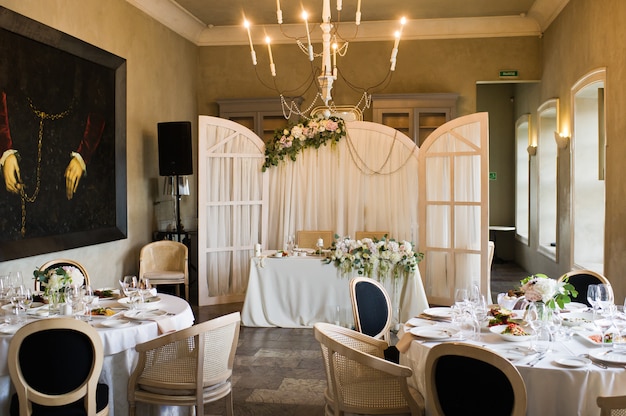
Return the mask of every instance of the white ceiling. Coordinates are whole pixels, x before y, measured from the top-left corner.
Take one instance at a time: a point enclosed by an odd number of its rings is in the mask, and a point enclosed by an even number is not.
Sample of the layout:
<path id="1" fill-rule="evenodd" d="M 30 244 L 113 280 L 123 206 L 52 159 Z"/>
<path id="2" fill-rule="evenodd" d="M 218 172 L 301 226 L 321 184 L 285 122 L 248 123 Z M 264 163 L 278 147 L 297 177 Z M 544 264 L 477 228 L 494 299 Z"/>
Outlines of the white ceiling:
<path id="1" fill-rule="evenodd" d="M 409 20 L 402 32 L 402 39 L 436 39 L 523 36 L 540 36 L 570 0 L 361 0 L 362 22 L 358 30 L 358 41 L 384 40 L 393 39 L 393 34 L 399 27 L 399 20 L 403 15 Z M 267 33 L 275 43 L 292 42 L 281 34 L 281 27 L 277 26 L 276 10 L 277 0 L 126 0 L 131 4 L 199 46 L 222 45 L 240 45 L 248 43 L 247 33 L 243 26 L 244 15 L 253 25 L 251 32 L 254 42 L 261 42 Z M 283 15 L 282 31 L 294 36 L 304 36 L 304 27 L 300 16 L 302 8 L 309 12 L 309 25 L 321 22 L 321 0 L 281 0 L 280 4 Z M 349 25 L 352 34 L 357 0 L 343 0 L 341 23 Z M 337 0 L 331 0 L 332 21 L 339 21 L 336 9 Z M 320 37 L 320 30 L 312 30 L 312 37 Z"/>

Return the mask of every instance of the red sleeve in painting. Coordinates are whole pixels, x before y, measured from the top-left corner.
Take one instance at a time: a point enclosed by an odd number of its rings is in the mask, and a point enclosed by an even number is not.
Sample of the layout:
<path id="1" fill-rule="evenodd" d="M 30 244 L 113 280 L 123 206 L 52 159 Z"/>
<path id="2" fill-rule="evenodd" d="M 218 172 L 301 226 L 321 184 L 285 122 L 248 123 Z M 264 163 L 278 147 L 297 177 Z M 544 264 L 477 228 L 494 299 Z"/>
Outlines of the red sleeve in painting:
<path id="1" fill-rule="evenodd" d="M 104 128 L 105 123 L 103 117 L 95 113 L 90 113 L 88 116 L 83 138 L 81 141 L 77 151 L 82 157 L 86 165 L 89 164 L 91 158 L 98 146 L 100 142 Z"/>
<path id="2" fill-rule="evenodd" d="M 7 150 L 12 148 L 12 141 L 9 126 L 8 113 L 6 99 L 6 93 L 2 92 L 0 98 L 0 157 Z"/>

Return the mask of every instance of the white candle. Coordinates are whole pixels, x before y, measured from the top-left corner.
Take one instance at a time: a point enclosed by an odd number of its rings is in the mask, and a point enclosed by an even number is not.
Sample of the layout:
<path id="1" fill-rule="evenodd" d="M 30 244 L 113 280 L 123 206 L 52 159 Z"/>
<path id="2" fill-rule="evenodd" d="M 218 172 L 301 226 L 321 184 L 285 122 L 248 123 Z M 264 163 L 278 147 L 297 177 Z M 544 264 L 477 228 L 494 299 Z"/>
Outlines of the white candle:
<path id="1" fill-rule="evenodd" d="M 361 17 L 361 0 L 358 0 L 357 3 L 356 19 L 356 25 L 360 25 Z"/>
<path id="2" fill-rule="evenodd" d="M 320 237 L 317 241 L 317 246 L 319 247 L 323 247 L 324 243 L 323 244 L 323 239 L 321 238 Z"/>
<path id="3" fill-rule="evenodd" d="M 282 18 L 282 11 L 280 7 L 280 0 L 278 0 L 276 1 L 277 5 L 277 18 L 278 24 L 282 24 L 283 23 Z"/>
<path id="4" fill-rule="evenodd" d="M 253 65 L 257 64 L 256 58 L 256 54 L 254 50 L 253 43 L 251 38 L 250 27 L 250 23 L 246 20 L 244 20 L 244 25 L 247 31 L 249 42 L 251 54 Z"/>
<path id="5" fill-rule="evenodd" d="M 337 78 L 337 50 L 338 46 L 336 42 L 335 41 L 332 45 L 333 53 L 333 76 L 336 80 Z"/>
<path id="6" fill-rule="evenodd" d="M 342 0 L 337 0 L 337 10 L 340 11 L 342 10 Z"/>
<path id="7" fill-rule="evenodd" d="M 270 68 L 272 76 L 276 76 L 275 64 L 274 64 L 272 52 L 271 47 L 271 40 L 269 36 L 267 38 L 266 36 L 266 41 L 268 48 L 269 57 L 270 63 Z"/>
<path id="8" fill-rule="evenodd" d="M 309 56 L 310 61 L 313 61 L 313 50 L 312 48 L 310 36 L 308 22 L 308 15 L 306 11 L 302 11 L 302 18 L 304 19 L 307 37 L 308 48 Z"/>

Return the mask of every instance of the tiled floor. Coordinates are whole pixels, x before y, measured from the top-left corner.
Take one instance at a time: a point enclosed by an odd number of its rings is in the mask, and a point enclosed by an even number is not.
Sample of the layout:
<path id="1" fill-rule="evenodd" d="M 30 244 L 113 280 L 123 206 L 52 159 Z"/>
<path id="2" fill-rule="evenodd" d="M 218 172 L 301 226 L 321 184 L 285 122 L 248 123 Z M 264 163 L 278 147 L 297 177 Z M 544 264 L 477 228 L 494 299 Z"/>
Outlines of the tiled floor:
<path id="1" fill-rule="evenodd" d="M 314 338 L 312 329 L 260 328 L 242 327 L 235 362 L 233 382 L 234 413 L 238 416 L 283 416 L 320 416 L 324 415 L 324 404 L 323 393 L 326 385 L 319 344 Z M 496 294 L 511 288 L 528 274 L 512 263 L 494 263 L 492 270 L 492 293 Z M 241 310 L 242 303 L 202 307 L 196 310 L 198 323 L 228 313 Z M 205 415 L 225 415 L 222 401 L 205 407 Z"/>

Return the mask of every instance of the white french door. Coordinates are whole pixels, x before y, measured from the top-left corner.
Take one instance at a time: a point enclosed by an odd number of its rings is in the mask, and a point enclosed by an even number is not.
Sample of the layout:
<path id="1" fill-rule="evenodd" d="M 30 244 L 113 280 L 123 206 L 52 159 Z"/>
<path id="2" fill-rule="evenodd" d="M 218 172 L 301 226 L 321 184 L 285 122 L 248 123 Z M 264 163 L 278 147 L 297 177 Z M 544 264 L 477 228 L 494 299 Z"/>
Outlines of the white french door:
<path id="1" fill-rule="evenodd" d="M 249 263 L 255 244 L 266 241 L 268 177 L 260 171 L 264 160 L 264 143 L 254 132 L 232 121 L 210 116 L 200 116 L 199 120 L 198 227 L 198 281 L 199 305 L 204 305 L 243 301 L 249 273 Z"/>

